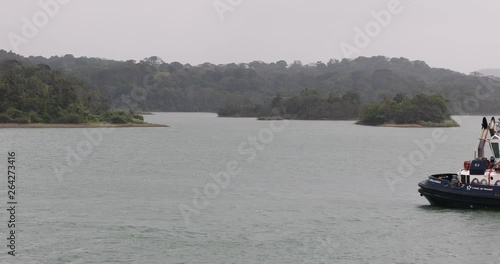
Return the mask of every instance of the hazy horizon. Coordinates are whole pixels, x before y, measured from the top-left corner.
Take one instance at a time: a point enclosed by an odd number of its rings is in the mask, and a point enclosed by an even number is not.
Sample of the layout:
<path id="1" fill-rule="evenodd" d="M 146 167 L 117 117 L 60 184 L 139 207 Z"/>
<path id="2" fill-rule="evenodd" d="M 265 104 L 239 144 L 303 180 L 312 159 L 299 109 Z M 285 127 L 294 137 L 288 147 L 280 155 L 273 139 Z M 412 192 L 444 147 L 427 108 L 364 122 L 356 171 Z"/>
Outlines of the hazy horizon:
<path id="1" fill-rule="evenodd" d="M 428 0 L 420 1 L 401 0 L 367 1 L 357 0 L 349 2 L 331 1 L 320 1 L 278 0 L 270 2 L 261 0 L 205 0 L 194 2 L 149 0 L 140 2 L 111 0 L 104 2 L 95 1 L 43 0 L 31 2 L 6 2 L 0 12 L 3 26 L 0 30 L 0 48 L 27 56 L 60 56 L 71 54 L 77 57 L 94 57 L 117 60 L 139 60 L 152 56 L 157 56 L 168 62 L 176 61 L 196 65 L 206 62 L 217 64 L 246 63 L 253 61 L 275 62 L 282 59 L 290 63 L 298 59 L 304 64 L 335 59 L 378 56 L 399 57 L 424 61 L 432 67 L 445 68 L 466 73 L 482 69 L 500 68 L 500 53 L 494 51 L 500 42 L 500 36 L 492 33 L 500 23 L 500 17 L 493 12 L 500 7 L 500 3 L 483 0 L 474 2 L 445 0 L 437 3 Z"/>

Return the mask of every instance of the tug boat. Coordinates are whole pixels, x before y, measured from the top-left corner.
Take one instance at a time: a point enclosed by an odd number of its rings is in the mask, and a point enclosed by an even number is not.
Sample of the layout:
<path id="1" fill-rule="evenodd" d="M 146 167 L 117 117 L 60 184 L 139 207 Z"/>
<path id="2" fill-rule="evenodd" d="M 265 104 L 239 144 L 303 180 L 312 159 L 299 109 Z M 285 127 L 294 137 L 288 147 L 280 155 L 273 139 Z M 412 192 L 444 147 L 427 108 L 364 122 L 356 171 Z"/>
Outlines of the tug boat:
<path id="1" fill-rule="evenodd" d="M 418 192 L 428 200 L 430 204 L 443 207 L 462 208 L 493 209 L 500 209 L 500 123 L 496 124 L 493 117 L 488 124 L 487 119 L 483 117 L 481 133 L 476 157 L 472 160 L 468 160 L 464 161 L 462 169 L 456 173 L 452 173 L 434 174 L 418 184 L 419 188 Z M 485 146 L 487 142 L 493 155 L 489 159 L 485 157 Z"/>

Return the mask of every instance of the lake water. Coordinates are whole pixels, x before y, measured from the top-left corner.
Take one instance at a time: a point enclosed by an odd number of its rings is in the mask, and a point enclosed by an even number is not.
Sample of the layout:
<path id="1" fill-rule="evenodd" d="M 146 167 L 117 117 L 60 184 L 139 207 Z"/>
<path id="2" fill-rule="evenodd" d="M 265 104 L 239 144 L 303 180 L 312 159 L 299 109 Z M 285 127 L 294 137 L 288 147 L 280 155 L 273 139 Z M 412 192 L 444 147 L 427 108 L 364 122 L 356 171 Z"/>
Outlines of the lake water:
<path id="1" fill-rule="evenodd" d="M 432 208 L 417 192 L 417 183 L 432 173 L 458 171 L 464 161 L 473 157 L 480 131 L 481 117 L 457 117 L 463 127 L 442 129 L 428 128 L 379 128 L 354 125 L 352 121 L 278 121 L 273 123 L 246 118 L 218 118 L 212 113 L 159 113 L 146 117 L 146 121 L 170 125 L 170 128 L 124 128 L 97 132 L 91 129 L 0 129 L 0 162 L 2 215 L 0 223 L 3 241 L 0 263 L 340 263 L 497 263 L 500 256 L 498 245 L 500 241 L 500 212 Z M 16 151 L 17 188 L 16 225 L 16 258 L 7 255 L 7 151 Z"/>

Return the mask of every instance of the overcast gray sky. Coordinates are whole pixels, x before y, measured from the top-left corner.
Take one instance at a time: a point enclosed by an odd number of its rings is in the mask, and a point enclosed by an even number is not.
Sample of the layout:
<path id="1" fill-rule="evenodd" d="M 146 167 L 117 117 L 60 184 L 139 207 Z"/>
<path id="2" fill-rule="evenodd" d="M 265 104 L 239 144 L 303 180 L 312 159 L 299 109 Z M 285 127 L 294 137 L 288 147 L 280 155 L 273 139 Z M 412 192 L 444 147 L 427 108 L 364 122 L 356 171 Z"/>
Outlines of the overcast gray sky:
<path id="1" fill-rule="evenodd" d="M 483 68 L 500 68 L 500 1 L 494 0 L 326 0 L 131 0 L 39 0 L 27 1 L 1 0 L 0 19 L 0 49 L 17 51 L 23 55 L 39 55 L 46 56 L 72 54 L 76 56 L 98 57 L 121 60 L 133 59 L 137 60 L 155 55 L 168 62 L 177 61 L 184 63 L 199 64 L 205 62 L 218 63 L 285 60 L 289 62 L 300 60 L 305 64 L 335 58 L 382 55 L 390 57 L 406 57 L 412 60 L 425 60 L 430 66 L 448 68 L 466 73 Z M 351 47 L 350 52 L 342 51 L 342 45 Z M 48 3 L 49 9 L 42 7 L 41 3 Z M 380 14 L 377 21 L 372 11 Z"/>

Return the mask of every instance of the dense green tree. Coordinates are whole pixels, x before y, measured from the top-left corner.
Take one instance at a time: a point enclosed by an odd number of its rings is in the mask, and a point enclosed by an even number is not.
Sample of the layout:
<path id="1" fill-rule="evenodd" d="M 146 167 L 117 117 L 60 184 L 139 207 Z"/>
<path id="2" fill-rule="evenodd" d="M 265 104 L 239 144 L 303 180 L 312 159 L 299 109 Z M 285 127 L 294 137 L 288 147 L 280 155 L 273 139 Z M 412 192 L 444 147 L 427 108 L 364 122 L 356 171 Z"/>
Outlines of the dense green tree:
<path id="1" fill-rule="evenodd" d="M 268 118 L 306 119 L 326 119 L 330 120 L 349 119 L 355 119 L 358 114 L 360 106 L 359 94 L 351 91 L 341 96 L 333 93 L 327 96 L 320 95 L 316 90 L 307 88 L 301 91 L 300 95 L 287 98 L 283 98 L 279 95 L 275 96 L 271 102 L 263 106 L 259 105 L 253 105 L 248 102 L 240 103 L 230 106 L 225 106 L 218 111 L 220 116 L 256 116 Z"/>
<path id="2" fill-rule="evenodd" d="M 391 99 L 389 96 L 382 96 L 380 103 L 373 103 L 363 107 L 360 114 L 359 123 L 369 125 L 380 125 L 385 123 L 406 124 L 442 124 L 442 123 L 450 120 L 450 112 L 442 95 L 436 94 L 429 95 L 423 94 L 418 94 L 411 98 L 407 97 L 403 94 L 399 93 Z"/>
<path id="3" fill-rule="evenodd" d="M 134 122 L 142 122 L 142 118 L 129 113 L 114 112 L 108 111 L 107 101 L 97 93 L 89 89 L 80 81 L 74 78 L 64 76 L 60 71 L 52 70 L 50 66 L 43 64 L 35 66 L 24 66 L 19 62 L 12 59 L 0 64 L 0 123 L 79 123 L 108 121 L 113 122 L 110 117 L 122 117 L 127 123 Z"/>

